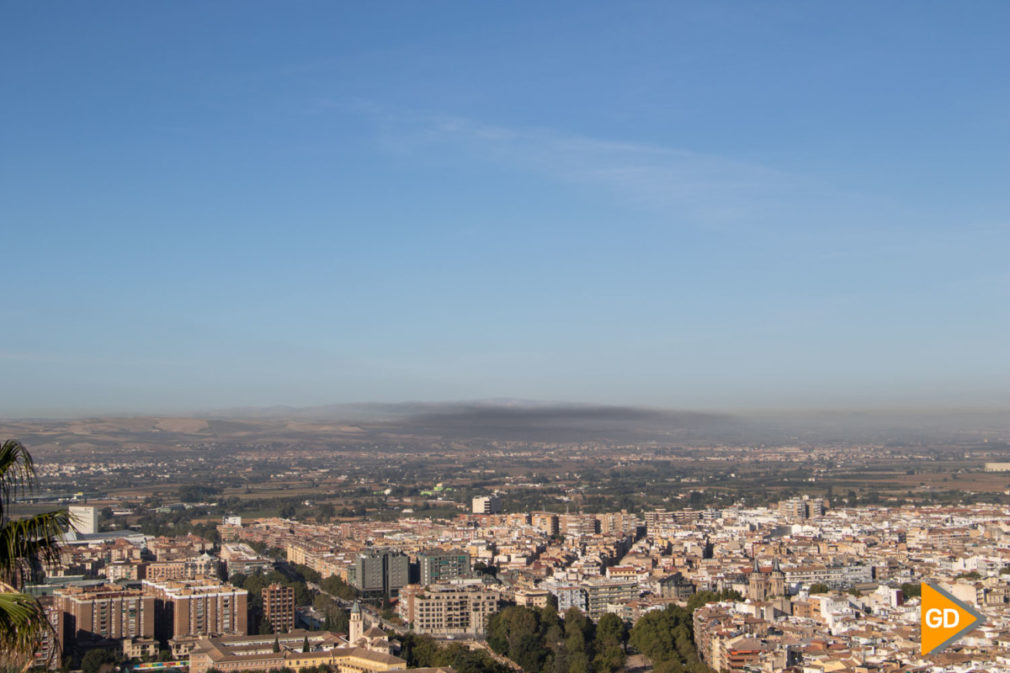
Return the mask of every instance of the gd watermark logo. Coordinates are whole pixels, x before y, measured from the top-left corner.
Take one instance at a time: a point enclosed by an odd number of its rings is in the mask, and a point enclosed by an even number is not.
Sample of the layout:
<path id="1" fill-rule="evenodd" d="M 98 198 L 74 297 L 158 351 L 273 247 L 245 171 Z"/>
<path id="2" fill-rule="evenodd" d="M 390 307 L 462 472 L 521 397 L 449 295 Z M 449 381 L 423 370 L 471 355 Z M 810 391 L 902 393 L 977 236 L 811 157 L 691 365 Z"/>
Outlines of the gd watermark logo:
<path id="1" fill-rule="evenodd" d="M 985 622 L 984 616 L 972 607 L 960 601 L 946 591 L 933 584 L 921 583 L 921 655 L 937 653 Z"/>

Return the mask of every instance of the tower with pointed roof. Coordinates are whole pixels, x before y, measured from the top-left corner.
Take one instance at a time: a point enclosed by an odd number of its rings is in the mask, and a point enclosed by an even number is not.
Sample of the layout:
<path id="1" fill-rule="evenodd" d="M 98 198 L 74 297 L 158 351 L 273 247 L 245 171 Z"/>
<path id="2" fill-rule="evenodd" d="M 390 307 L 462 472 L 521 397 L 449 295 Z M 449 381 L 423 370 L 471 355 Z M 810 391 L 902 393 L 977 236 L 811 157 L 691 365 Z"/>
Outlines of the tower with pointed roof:
<path id="1" fill-rule="evenodd" d="M 355 601 L 350 611 L 349 622 L 349 629 L 348 640 L 353 647 L 363 636 L 364 626 L 362 612 L 359 603 Z"/>
<path id="2" fill-rule="evenodd" d="M 778 557 L 773 560 L 773 567 L 769 577 L 769 589 L 770 595 L 776 597 L 786 595 L 785 584 L 785 576 L 780 567 Z"/>

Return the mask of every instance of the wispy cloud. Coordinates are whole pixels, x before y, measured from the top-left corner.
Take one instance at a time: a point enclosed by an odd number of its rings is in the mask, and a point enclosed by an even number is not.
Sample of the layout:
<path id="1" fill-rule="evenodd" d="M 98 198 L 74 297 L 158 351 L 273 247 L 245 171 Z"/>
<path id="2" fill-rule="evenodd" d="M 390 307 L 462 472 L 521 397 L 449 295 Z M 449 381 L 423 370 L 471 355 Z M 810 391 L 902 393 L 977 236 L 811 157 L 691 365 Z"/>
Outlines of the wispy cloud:
<path id="1" fill-rule="evenodd" d="M 510 128 L 453 116 L 392 113 L 366 101 L 345 101 L 336 107 L 370 117 L 378 123 L 384 148 L 397 153 L 431 152 L 462 153 L 469 159 L 510 166 L 567 184 L 581 185 L 636 207 L 649 208 L 711 226 L 768 223 L 788 212 L 794 217 L 812 211 L 815 205 L 828 201 L 852 205 L 864 197 L 843 193 L 810 177 L 735 158 L 663 146 L 567 134 L 543 128 Z"/>
<path id="2" fill-rule="evenodd" d="M 1005 237 L 1005 225 L 954 220 L 918 208 L 869 184 L 864 188 L 840 185 L 821 173 L 781 169 L 758 161 L 667 146 L 577 135 L 546 128 L 520 128 L 485 123 L 465 117 L 393 111 L 371 101 L 352 99 L 334 104 L 348 114 L 367 117 L 375 123 L 385 150 L 405 154 L 438 153 L 445 157 L 461 157 L 471 164 L 488 162 L 541 176 L 546 180 L 586 188 L 588 199 L 602 194 L 618 203 L 656 215 L 658 221 L 762 238 L 784 236 L 801 245 L 808 258 L 892 259 L 906 254 L 914 242 L 927 247 L 949 239 L 953 230 L 962 238 L 988 239 L 996 230 L 997 238 Z"/>

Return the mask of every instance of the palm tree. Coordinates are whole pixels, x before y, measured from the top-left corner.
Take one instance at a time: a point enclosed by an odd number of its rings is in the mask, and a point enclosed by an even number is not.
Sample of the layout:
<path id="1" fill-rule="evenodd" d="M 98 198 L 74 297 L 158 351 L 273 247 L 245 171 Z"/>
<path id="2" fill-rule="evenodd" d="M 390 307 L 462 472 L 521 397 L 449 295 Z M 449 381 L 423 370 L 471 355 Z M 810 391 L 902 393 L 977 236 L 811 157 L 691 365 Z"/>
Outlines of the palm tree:
<path id="1" fill-rule="evenodd" d="M 33 597 L 19 590 L 44 563 L 59 563 L 62 533 L 70 529 L 70 519 L 66 510 L 53 511 L 18 519 L 11 518 L 11 509 L 17 498 L 31 491 L 36 486 L 36 475 L 33 460 L 23 445 L 18 440 L 5 440 L 0 447 L 0 668 L 28 667 L 31 663 L 33 655 L 45 636 L 52 628 L 40 603 Z"/>

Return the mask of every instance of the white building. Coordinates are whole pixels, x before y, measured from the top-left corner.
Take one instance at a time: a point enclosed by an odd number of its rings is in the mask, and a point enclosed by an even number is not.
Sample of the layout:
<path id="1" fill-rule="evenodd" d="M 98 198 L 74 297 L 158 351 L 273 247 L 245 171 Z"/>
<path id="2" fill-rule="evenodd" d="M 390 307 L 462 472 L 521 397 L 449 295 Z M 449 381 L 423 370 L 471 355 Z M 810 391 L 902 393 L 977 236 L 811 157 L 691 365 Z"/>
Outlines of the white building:
<path id="1" fill-rule="evenodd" d="M 78 532 L 84 534 L 94 534 L 99 532 L 98 516 L 98 512 L 96 508 L 91 506 L 77 506 L 73 505 L 69 507 L 69 513 L 71 518 L 71 522 Z"/>
<path id="2" fill-rule="evenodd" d="M 490 496 L 477 496 L 472 499 L 472 512 L 475 514 L 500 514 L 502 510 L 500 498 L 495 494 Z"/>

